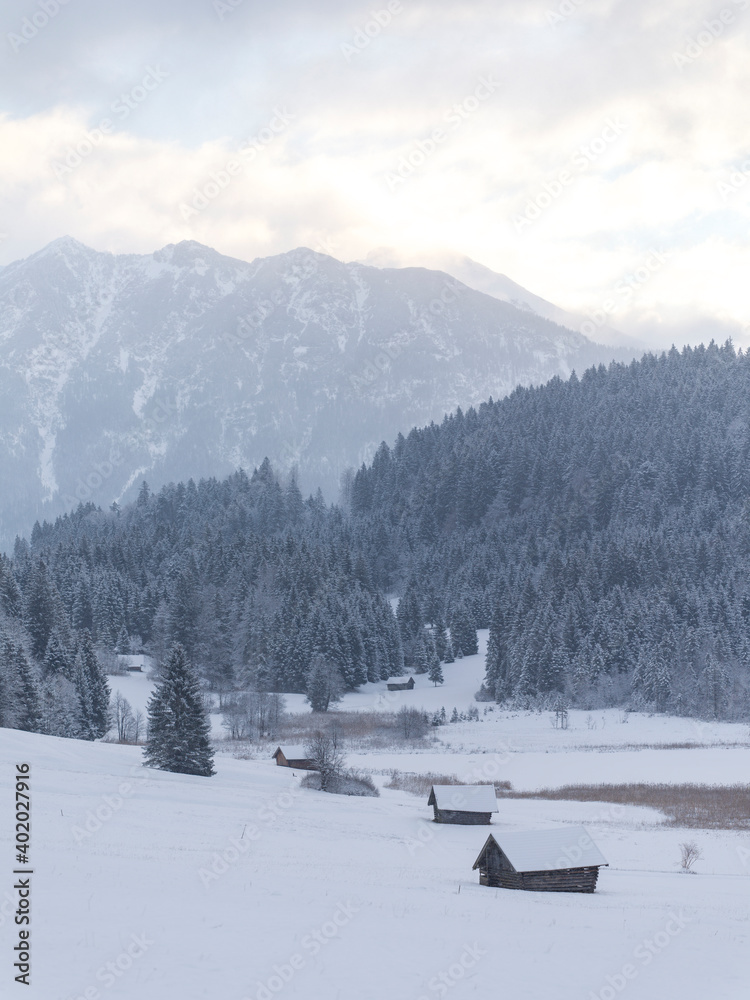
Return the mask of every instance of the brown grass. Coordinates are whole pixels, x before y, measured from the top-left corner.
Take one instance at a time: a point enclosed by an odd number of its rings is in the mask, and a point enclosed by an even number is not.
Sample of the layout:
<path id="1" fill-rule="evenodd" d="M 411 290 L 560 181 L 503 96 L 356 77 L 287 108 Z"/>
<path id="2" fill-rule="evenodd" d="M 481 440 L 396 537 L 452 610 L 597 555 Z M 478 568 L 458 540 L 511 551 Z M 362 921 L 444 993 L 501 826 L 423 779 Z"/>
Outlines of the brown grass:
<path id="1" fill-rule="evenodd" d="M 491 782 L 469 782 L 460 779 L 455 775 L 448 775 L 430 772 L 419 774 L 401 772 L 397 770 L 392 770 L 390 780 L 383 786 L 387 788 L 406 791 L 414 795 L 421 796 L 428 794 L 433 785 L 491 784 Z M 495 788 L 505 791 L 511 789 L 510 781 L 495 783 Z"/>
<path id="2" fill-rule="evenodd" d="M 645 784 L 573 785 L 531 792 L 512 791 L 496 784 L 496 792 L 506 798 L 607 802 L 625 805 L 646 806 L 663 812 L 669 818 L 669 825 L 688 828 L 741 830 L 750 829 L 750 785 L 728 786 Z"/>
<path id="3" fill-rule="evenodd" d="M 458 785 L 462 783 L 456 775 L 448 775 L 429 772 L 422 774 L 405 773 L 397 770 L 392 770 L 390 780 L 383 786 L 390 789 L 402 790 L 418 796 L 427 795 L 434 784 L 441 785 Z"/>
<path id="4" fill-rule="evenodd" d="M 374 748 L 386 748 L 396 743 L 424 743 L 420 738 L 405 739 L 402 728 L 395 713 L 373 711 L 369 712 L 353 712 L 338 711 L 327 713 L 312 713 L 308 712 L 288 715 L 284 718 L 279 735 L 278 743 L 284 741 L 302 743 L 316 730 L 326 731 L 335 726 L 341 738 L 347 742 L 347 749 L 354 749 L 357 743 Z"/>

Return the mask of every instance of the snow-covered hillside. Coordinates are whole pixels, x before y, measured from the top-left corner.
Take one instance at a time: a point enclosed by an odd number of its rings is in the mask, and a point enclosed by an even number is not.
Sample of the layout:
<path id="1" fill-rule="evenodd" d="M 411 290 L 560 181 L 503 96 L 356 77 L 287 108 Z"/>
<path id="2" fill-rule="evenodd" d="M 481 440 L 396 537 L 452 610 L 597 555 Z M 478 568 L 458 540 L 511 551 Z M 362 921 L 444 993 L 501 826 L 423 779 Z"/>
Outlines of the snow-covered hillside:
<path id="1" fill-rule="evenodd" d="M 504 801 L 492 824 L 495 832 L 585 822 L 610 863 L 594 896 L 525 893 L 481 888 L 471 868 L 488 830 L 433 825 L 424 801 L 386 788 L 379 799 L 346 798 L 300 789 L 297 777 L 268 761 L 242 761 L 219 755 L 217 776 L 211 780 L 144 770 L 137 748 L 83 743 L 4 730 L 0 738 L 0 766 L 6 793 L 15 762 L 30 762 L 33 794 L 32 987 L 23 994 L 37 1000 L 107 997 L 134 1000 L 265 1000 L 276 995 L 307 1000 L 419 1000 L 428 997 L 604 998 L 623 980 L 633 1000 L 680 996 L 680 1000 L 742 1000 L 747 987 L 747 835 L 688 831 L 705 849 L 698 875 L 678 874 L 676 863 L 686 832 L 661 826 L 651 811 L 589 804 Z M 16 929 L 12 921 L 11 808 L 4 809 L 0 823 L 0 860 L 5 874 L 0 899 L 0 947 L 8 983 Z M 570 780 L 580 777 L 581 753 L 567 755 Z"/>
<path id="2" fill-rule="evenodd" d="M 5 474 L 0 492 L 0 540 L 11 545 L 16 531 L 27 535 L 36 517 L 49 517 L 89 499 L 102 506 L 133 497 L 143 476 L 155 487 L 172 480 L 223 474 L 241 465 L 251 469 L 266 456 L 284 470 L 298 463 L 306 490 L 321 486 L 335 498 L 342 470 L 370 458 L 380 443 L 456 409 L 505 395 L 517 384 L 539 383 L 611 359 L 616 352 L 537 315 L 471 289 L 443 273 L 420 268 L 384 269 L 340 262 L 305 248 L 249 263 L 229 258 L 195 242 L 180 243 L 146 256 L 102 254 L 64 237 L 28 259 L 8 265 L 0 274 L 0 451 Z"/>
<path id="3" fill-rule="evenodd" d="M 525 893 L 481 888 L 471 867 L 489 830 L 433 825 L 426 800 L 383 787 L 389 769 L 457 774 L 468 781 L 509 780 L 522 790 L 576 783 L 631 781 L 732 783 L 745 781 L 750 763 L 746 726 L 605 711 L 570 713 L 568 730 L 553 729 L 548 713 L 511 713 L 480 705 L 480 721 L 440 726 L 430 747 L 349 753 L 349 762 L 372 772 L 381 788 L 380 799 L 345 798 L 300 788 L 300 775 L 275 766 L 266 754 L 250 760 L 234 759 L 235 744 L 220 745 L 216 778 L 204 779 L 145 770 L 137 748 L 69 741 L 2 730 L 0 764 L 6 780 L 16 762 L 31 763 L 33 796 L 34 982 L 27 995 L 40 1000 L 108 997 L 132 1000 L 195 1000 L 218 997 L 251 1000 L 280 996 L 307 1000 L 453 997 L 590 998 L 609 1000 L 625 990 L 635 1000 L 679 996 L 681 1000 L 742 1000 L 748 983 L 746 901 L 750 885 L 750 836 L 745 832 L 674 829 L 657 810 L 604 803 L 501 799 L 493 832 L 585 825 L 608 860 L 594 896 Z M 445 666 L 446 684 L 436 688 L 418 676 L 415 691 L 386 694 L 382 683 L 347 696 L 337 710 L 396 709 L 402 704 L 466 710 L 481 679 L 486 633 L 480 633 L 480 654 Z M 110 679 L 139 708 L 153 685 L 143 674 Z M 679 872 L 680 843 L 695 839 L 704 854 L 693 876 Z M 7 956 L 14 939 L 9 892 L 0 901 L 0 943 Z M 8 810 L 0 826 L 0 859 L 12 871 Z"/>

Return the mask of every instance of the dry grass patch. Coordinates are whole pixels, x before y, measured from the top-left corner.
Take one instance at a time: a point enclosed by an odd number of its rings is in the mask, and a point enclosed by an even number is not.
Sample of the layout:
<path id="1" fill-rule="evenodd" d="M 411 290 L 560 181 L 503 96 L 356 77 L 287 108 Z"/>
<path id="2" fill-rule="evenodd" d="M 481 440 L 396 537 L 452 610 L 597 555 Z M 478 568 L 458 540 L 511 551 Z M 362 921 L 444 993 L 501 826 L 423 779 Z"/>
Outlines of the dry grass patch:
<path id="1" fill-rule="evenodd" d="M 493 784 L 491 782 L 473 782 L 460 779 L 455 775 L 448 775 L 430 772 L 419 774 L 401 772 L 393 769 L 390 773 L 390 780 L 383 786 L 387 788 L 406 791 L 414 795 L 420 796 L 427 795 L 433 785 Z M 510 781 L 495 783 L 496 790 L 500 789 L 506 791 L 511 789 Z"/>
<path id="2" fill-rule="evenodd" d="M 750 829 L 750 785 L 716 786 L 692 784 L 678 785 L 656 784 L 604 784 L 600 785 L 573 785 L 531 792 L 518 792 L 496 785 L 496 792 L 506 798 L 512 798 L 606 802 L 625 805 L 645 806 L 661 811 L 668 817 L 670 825 L 687 828 L 741 830 Z"/>
<path id="3" fill-rule="evenodd" d="M 418 796 L 427 795 L 433 785 L 458 785 L 463 784 L 456 775 L 447 775 L 429 772 L 422 774 L 405 773 L 394 769 L 390 774 L 390 780 L 383 786 L 390 789 L 402 790 Z"/>
<path id="4" fill-rule="evenodd" d="M 286 715 L 280 728 L 278 742 L 304 743 L 311 733 L 318 730 L 336 733 L 337 737 L 345 741 L 348 750 L 354 750 L 358 744 L 364 748 L 388 748 L 395 743 L 423 744 L 425 735 L 429 735 L 430 728 L 427 723 L 420 731 L 404 725 L 404 718 L 397 713 L 373 711 L 353 712 L 337 711 L 323 714 L 313 713 L 303 713 Z"/>

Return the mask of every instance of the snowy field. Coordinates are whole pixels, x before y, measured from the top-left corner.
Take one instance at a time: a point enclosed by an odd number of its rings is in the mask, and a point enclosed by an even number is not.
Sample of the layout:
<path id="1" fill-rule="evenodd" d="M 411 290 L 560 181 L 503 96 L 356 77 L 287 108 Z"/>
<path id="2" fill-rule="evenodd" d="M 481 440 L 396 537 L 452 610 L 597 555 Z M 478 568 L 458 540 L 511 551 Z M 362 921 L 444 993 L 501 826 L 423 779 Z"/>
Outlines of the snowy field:
<path id="1" fill-rule="evenodd" d="M 424 997 L 609 998 L 623 994 L 636 1000 L 742 1000 L 750 980 L 747 909 L 750 887 L 750 837 L 746 834 L 669 829 L 655 811 L 590 803 L 504 800 L 493 824 L 494 832 L 585 823 L 609 861 L 594 896 L 525 893 L 481 888 L 471 867 L 488 829 L 434 826 L 424 800 L 384 788 L 379 799 L 346 798 L 300 789 L 296 776 L 266 760 L 243 761 L 219 754 L 216 778 L 204 779 L 143 770 L 138 748 L 82 743 L 3 730 L 0 739 L 5 808 L 0 826 L 0 950 L 4 997 L 19 995 L 41 1000 L 128 998 L 135 1000 L 264 1000 L 278 996 L 308 1000 L 419 1000 Z M 12 983 L 12 854 L 8 787 L 15 762 L 31 763 L 33 796 L 33 983 L 27 990 Z M 696 838 L 705 853 L 695 876 L 678 873 L 679 842 Z M 569 780 L 578 780 L 591 751 L 565 753 Z"/>
<path id="2" fill-rule="evenodd" d="M 750 978 L 750 833 L 675 829 L 656 810 L 607 804 L 502 799 L 493 832 L 585 824 L 609 862 L 593 895 L 512 892 L 481 887 L 472 866 L 489 829 L 434 825 L 424 799 L 383 788 L 378 799 L 346 798 L 299 788 L 299 777 L 267 759 L 235 760 L 231 743 L 221 746 L 212 780 L 144 770 L 139 748 L 85 743 L 0 729 L 0 762 L 4 807 L 0 813 L 0 996 L 50 1000 L 296 1000 L 424 1000 L 428 998 L 535 1000 L 746 1000 Z M 473 721 L 441 726 L 427 749 L 349 754 L 349 762 L 371 770 L 382 787 L 389 768 L 459 774 L 468 780 L 509 779 L 518 789 L 603 781 L 746 782 L 750 767 L 747 727 L 641 715 L 571 712 L 568 730 L 553 729 L 548 714 L 492 711 Z M 10 791 L 14 764 L 30 762 L 32 773 L 32 986 L 13 983 L 14 910 Z M 481 655 L 446 667 L 446 685 L 435 690 L 419 677 L 415 691 L 387 696 L 380 684 L 346 698 L 340 708 L 398 708 L 400 704 L 467 709 L 484 673 Z M 110 680 L 141 711 L 153 684 L 142 674 Z M 704 853 L 692 876 L 679 872 L 679 844 L 695 839 Z"/>

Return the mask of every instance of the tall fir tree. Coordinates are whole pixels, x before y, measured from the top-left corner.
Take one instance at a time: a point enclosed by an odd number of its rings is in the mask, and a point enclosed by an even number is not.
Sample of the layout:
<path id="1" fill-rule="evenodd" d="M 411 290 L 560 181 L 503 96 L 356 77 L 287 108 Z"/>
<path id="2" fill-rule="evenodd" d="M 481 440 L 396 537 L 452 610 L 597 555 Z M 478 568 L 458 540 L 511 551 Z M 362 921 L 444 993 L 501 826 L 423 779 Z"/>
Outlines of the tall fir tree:
<path id="1" fill-rule="evenodd" d="M 204 709 L 198 681 L 189 663 L 184 648 L 177 643 L 172 649 L 161 678 L 148 703 L 148 737 L 144 753 L 144 761 L 149 766 L 167 771 L 202 776 L 214 775 L 213 754 L 210 739 L 210 724 Z"/>
<path id="2" fill-rule="evenodd" d="M 22 646 L 16 646 L 13 655 L 17 684 L 16 709 L 17 715 L 15 724 L 18 729 L 30 732 L 42 732 L 42 709 L 38 684 Z"/>
<path id="3" fill-rule="evenodd" d="M 99 739 L 106 735 L 110 726 L 110 714 L 109 710 L 110 696 L 109 685 L 97 657 L 90 632 L 83 630 L 79 637 L 78 647 L 75 660 L 74 681 L 81 705 L 82 714 L 81 723 L 82 736 L 88 739 Z"/>

